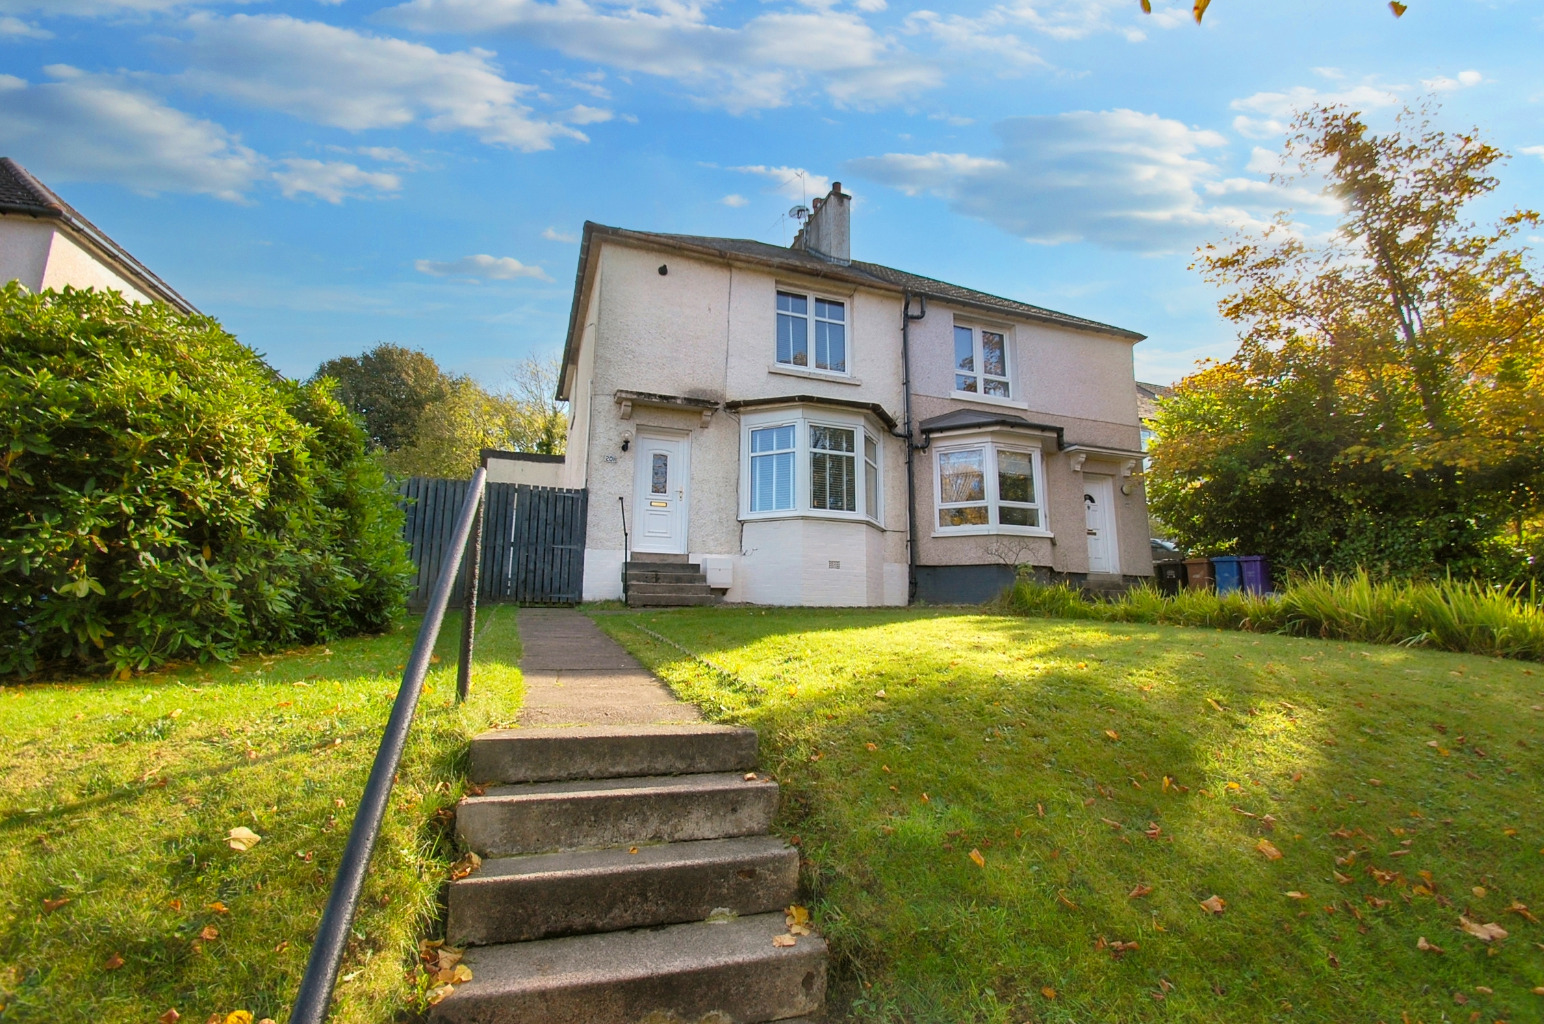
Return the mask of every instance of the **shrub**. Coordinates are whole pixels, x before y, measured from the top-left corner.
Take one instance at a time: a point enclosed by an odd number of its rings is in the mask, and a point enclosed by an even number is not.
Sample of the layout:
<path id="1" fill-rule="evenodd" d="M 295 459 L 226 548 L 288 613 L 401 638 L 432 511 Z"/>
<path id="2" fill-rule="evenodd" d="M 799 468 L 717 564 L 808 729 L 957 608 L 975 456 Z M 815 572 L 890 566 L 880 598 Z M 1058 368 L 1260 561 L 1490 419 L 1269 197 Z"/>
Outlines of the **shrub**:
<path id="1" fill-rule="evenodd" d="M 1544 615 L 1533 589 L 1495 587 L 1472 581 L 1417 582 L 1375 580 L 1364 571 L 1345 576 L 1315 575 L 1302 577 L 1278 594 L 1264 595 L 1187 590 L 1168 598 L 1147 587 L 1133 590 L 1112 601 L 1090 602 L 1065 584 L 1049 586 L 1030 582 L 1019 582 L 1000 599 L 1004 610 L 1014 614 L 1202 627 L 1374 643 L 1429 647 L 1456 652 L 1544 661 Z"/>
<path id="2" fill-rule="evenodd" d="M 7 411 L 0 441 L 0 673 L 28 672 L 67 660 L 140 670 L 172 658 L 229 659 L 240 651 L 386 629 L 401 608 L 408 572 L 396 499 L 353 417 L 321 386 L 287 382 L 209 317 L 181 315 L 165 305 L 132 305 L 116 293 L 73 290 L 30 294 L 14 282 L 0 289 L 0 402 Z"/>

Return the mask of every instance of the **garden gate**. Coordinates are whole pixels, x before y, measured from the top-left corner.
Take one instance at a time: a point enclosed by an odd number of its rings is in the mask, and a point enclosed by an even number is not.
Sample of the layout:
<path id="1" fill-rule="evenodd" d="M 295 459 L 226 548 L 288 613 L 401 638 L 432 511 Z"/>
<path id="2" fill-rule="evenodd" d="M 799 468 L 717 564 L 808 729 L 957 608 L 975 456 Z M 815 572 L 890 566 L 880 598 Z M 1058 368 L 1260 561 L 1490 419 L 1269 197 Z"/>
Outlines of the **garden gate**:
<path id="1" fill-rule="evenodd" d="M 485 519 L 478 599 L 482 601 L 509 601 L 524 604 L 576 604 L 581 602 L 587 491 L 506 483 L 489 483 L 484 498 Z M 465 481 L 413 476 L 398 486 L 406 513 L 404 532 L 415 568 L 408 605 L 411 610 L 423 610 L 443 562 L 457 512 L 470 484 Z M 457 574 L 452 602 L 464 601 L 465 573 Z"/>

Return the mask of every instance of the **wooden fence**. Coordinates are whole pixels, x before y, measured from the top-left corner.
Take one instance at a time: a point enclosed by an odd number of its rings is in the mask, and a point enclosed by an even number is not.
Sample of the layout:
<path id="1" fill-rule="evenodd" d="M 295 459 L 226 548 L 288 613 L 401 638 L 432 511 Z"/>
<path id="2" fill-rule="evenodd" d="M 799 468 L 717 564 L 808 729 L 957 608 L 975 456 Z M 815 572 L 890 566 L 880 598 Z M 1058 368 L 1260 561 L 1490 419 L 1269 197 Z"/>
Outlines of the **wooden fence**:
<path id="1" fill-rule="evenodd" d="M 581 600 L 587 491 L 490 482 L 486 487 L 484 505 L 485 515 L 479 601 L 510 601 L 526 604 L 577 604 Z M 469 482 L 416 476 L 402 482 L 399 488 L 407 515 L 404 532 L 415 568 L 408 608 L 421 611 L 442 566 L 452 528 Z M 452 602 L 464 601 L 464 574 L 458 574 Z"/>

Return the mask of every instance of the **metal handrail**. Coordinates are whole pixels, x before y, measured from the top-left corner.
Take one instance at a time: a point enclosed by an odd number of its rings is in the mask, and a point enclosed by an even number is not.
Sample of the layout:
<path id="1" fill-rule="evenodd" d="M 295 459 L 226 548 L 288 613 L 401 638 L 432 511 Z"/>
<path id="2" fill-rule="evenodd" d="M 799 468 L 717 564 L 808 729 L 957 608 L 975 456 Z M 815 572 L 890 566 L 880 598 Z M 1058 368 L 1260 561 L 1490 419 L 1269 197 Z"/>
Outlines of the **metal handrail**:
<path id="1" fill-rule="evenodd" d="M 488 471 L 480 466 L 472 478 L 450 540 L 449 553 L 435 585 L 357 811 L 290 1017 L 290 1024 L 324 1024 L 371 856 L 381 827 L 409 731 L 460 564 L 477 521 L 476 535 L 480 538 L 481 507 Z M 469 566 L 466 611 L 458 669 L 458 697 L 464 698 L 469 679 L 478 579 L 476 561 Z"/>
<path id="2" fill-rule="evenodd" d="M 625 508 L 625 499 L 619 495 L 618 497 L 624 541 L 624 560 L 622 568 L 622 584 L 623 602 L 627 604 L 628 591 L 627 564 L 630 560 L 630 545 Z"/>

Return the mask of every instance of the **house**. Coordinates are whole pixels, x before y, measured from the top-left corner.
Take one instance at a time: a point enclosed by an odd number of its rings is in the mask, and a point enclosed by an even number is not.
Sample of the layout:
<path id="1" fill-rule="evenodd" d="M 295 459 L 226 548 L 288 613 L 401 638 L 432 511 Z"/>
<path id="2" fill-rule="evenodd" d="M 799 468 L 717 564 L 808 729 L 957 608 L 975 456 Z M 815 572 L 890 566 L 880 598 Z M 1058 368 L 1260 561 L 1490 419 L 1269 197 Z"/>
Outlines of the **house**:
<path id="1" fill-rule="evenodd" d="M 883 605 L 983 600 L 1001 592 L 1021 565 L 1083 584 L 1129 581 L 1152 574 L 1132 352 L 1138 333 L 850 258 L 851 197 L 835 184 L 788 248 L 748 240 L 664 234 L 585 224 L 558 397 L 571 405 L 562 486 L 588 488 L 584 575 L 585 600 L 621 598 L 625 559 L 631 559 L 643 603 L 666 603 L 670 563 L 701 566 L 694 604 L 711 599 L 771 605 Z"/>
<path id="2" fill-rule="evenodd" d="M 1140 446 L 1145 453 L 1148 449 L 1155 435 L 1155 423 L 1160 403 L 1174 393 L 1173 387 L 1159 384 L 1137 381 L 1136 385 L 1138 415 L 1141 426 L 1140 435 Z"/>
<path id="3" fill-rule="evenodd" d="M 32 292 L 69 285 L 78 288 L 114 289 L 135 302 L 163 301 L 184 313 L 197 313 L 196 309 L 172 288 L 14 160 L 0 157 L 0 285 L 16 279 Z"/>

